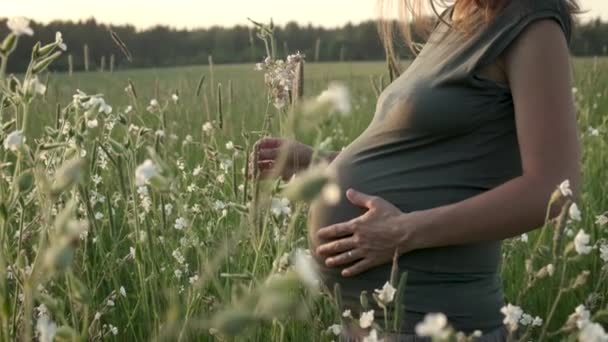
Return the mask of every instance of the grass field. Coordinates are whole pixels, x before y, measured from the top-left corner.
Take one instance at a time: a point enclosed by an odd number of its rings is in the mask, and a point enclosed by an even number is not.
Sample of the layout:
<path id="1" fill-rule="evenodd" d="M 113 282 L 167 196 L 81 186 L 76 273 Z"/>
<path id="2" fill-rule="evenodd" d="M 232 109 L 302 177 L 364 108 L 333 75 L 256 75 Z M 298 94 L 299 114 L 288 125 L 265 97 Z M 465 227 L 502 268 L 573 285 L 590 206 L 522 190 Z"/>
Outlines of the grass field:
<path id="1" fill-rule="evenodd" d="M 329 295 L 301 286 L 301 275 L 281 256 L 306 245 L 305 203 L 291 203 L 289 210 L 270 212 L 267 203 L 277 184 L 254 185 L 243 177 L 247 156 L 253 142 L 258 139 L 268 116 L 272 135 L 285 134 L 287 121 L 268 102 L 262 73 L 249 64 L 98 73 L 48 74 L 47 91 L 30 101 L 16 100 L 3 109 L 1 138 L 8 140 L 8 135 L 28 122 L 25 145 L 18 150 L 1 149 L 0 210 L 0 340 L 28 340 L 54 331 L 56 340 L 198 340 L 323 341 L 338 340 L 327 328 L 342 318 Z M 567 232 L 555 258 L 552 254 L 554 224 L 530 234 L 527 243 L 518 237 L 505 242 L 503 272 L 507 301 L 544 320 L 542 327 L 522 324 L 519 329 L 530 332 L 529 339 L 537 341 L 547 325 L 543 340 L 577 340 L 579 328 L 565 323 L 578 305 L 584 304 L 594 322 L 608 322 L 608 261 L 601 258 L 601 246 L 605 245 L 608 231 L 598 216 L 608 210 L 608 122 L 608 60 L 575 59 L 577 117 L 584 149 L 584 196 L 578 205 L 582 219 L 564 222 Z M 325 117 L 312 130 L 296 129 L 296 138 L 306 143 L 338 150 L 362 132 L 373 115 L 376 98 L 371 82 L 378 84 L 386 69 L 383 63 L 306 64 L 304 97 L 315 97 L 333 80 L 343 81 L 351 91 L 353 111 L 350 115 Z M 102 94 L 112 113 L 97 113 L 82 106 L 89 98 L 72 99 L 78 88 L 87 94 Z M 148 186 L 136 186 L 137 167 L 150 157 L 161 174 Z M 581 256 L 569 246 L 581 228 L 590 236 L 591 251 Z M 248 206 L 257 187 L 261 191 L 259 213 Z M 553 275 L 540 275 L 536 272 L 551 262 L 557 267 Z M 526 259 L 532 259 L 530 269 L 526 270 Z M 159 105 L 149 107 L 155 98 Z"/>

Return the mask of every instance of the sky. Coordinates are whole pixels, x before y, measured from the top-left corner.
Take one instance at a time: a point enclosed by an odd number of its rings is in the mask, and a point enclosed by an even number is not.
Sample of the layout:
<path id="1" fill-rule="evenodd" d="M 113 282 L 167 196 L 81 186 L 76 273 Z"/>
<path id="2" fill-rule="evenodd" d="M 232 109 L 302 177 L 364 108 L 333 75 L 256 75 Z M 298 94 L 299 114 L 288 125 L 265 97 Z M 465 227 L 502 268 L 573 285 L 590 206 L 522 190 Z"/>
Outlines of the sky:
<path id="1" fill-rule="evenodd" d="M 159 24 L 168 25 L 177 28 L 188 28 L 207 27 L 215 25 L 230 26 L 237 24 L 248 24 L 247 17 L 266 23 L 272 17 L 276 24 L 283 24 L 292 20 L 305 24 L 322 25 L 328 27 L 340 26 L 350 21 L 355 23 L 376 17 L 376 0 L 204 0 L 36 0 L 0 0 L 1 17 L 25 16 L 36 21 L 47 22 L 57 19 L 76 20 L 94 17 L 100 22 L 116 24 L 128 23 L 142 29 Z M 584 10 L 589 10 L 588 14 L 582 15 L 584 19 L 599 17 L 608 21 L 608 0 L 578 0 Z"/>

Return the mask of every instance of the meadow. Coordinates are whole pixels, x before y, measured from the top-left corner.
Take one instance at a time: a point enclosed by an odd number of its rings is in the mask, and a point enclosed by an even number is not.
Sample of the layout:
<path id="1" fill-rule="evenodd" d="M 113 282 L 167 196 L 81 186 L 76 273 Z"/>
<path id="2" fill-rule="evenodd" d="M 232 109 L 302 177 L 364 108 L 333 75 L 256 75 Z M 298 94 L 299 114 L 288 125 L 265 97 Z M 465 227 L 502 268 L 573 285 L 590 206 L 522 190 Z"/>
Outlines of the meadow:
<path id="1" fill-rule="evenodd" d="M 313 99 L 333 81 L 341 81 L 349 90 L 353 110 L 347 115 L 321 113 L 313 120 L 315 125 L 293 124 L 290 118 L 298 107 L 274 108 L 261 72 L 252 65 L 225 65 L 67 74 L 35 69 L 53 51 L 35 57 L 27 74 L 2 78 L 0 181 L 0 341 L 30 340 L 189 341 L 223 340 L 288 341 L 338 341 L 335 331 L 344 318 L 329 293 L 310 284 L 306 264 L 306 203 L 304 195 L 281 201 L 289 185 L 282 181 L 256 182 L 246 177 L 252 144 L 264 135 L 289 136 L 323 150 L 339 150 L 363 131 L 373 116 L 378 91 L 389 82 L 383 62 L 304 63 L 303 99 Z M 600 324 L 608 324 L 608 195 L 608 60 L 592 58 L 574 59 L 576 87 L 573 91 L 576 100 L 583 155 L 584 184 L 581 199 L 574 208 L 568 203 L 559 219 L 527 235 L 504 241 L 502 271 L 507 301 L 524 311 L 511 308 L 519 332 L 524 331 L 526 340 L 560 341 L 564 340 L 601 341 Z M 385 324 L 377 321 L 372 327 L 381 331 Z M 37 76 L 40 83 L 22 83 Z"/>

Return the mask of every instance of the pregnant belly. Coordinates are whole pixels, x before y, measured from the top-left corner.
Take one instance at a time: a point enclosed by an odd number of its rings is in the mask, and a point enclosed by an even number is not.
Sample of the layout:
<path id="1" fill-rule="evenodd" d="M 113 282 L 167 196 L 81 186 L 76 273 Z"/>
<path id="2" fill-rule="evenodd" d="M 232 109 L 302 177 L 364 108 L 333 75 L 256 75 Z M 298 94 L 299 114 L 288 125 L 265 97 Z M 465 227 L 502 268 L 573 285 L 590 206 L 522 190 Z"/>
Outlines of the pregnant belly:
<path id="1" fill-rule="evenodd" d="M 414 334 L 414 327 L 428 312 L 442 312 L 446 314 L 451 324 L 459 330 L 471 332 L 475 329 L 489 331 L 501 326 L 502 317 L 499 310 L 503 303 L 502 288 L 499 275 L 496 271 L 500 254 L 500 241 L 485 243 L 418 250 L 402 255 L 399 259 L 399 272 L 407 271 L 408 275 L 403 300 L 406 310 L 400 323 L 402 331 Z M 369 177 L 375 168 L 381 173 L 386 170 L 370 164 L 356 167 L 349 163 L 350 167 L 344 167 L 346 160 L 337 160 L 338 177 L 337 181 L 342 191 L 340 201 L 336 204 L 329 204 L 319 198 L 311 203 L 308 215 L 308 231 L 309 245 L 318 267 L 321 280 L 329 291 L 333 291 L 336 285 L 339 285 L 343 307 L 339 310 L 350 309 L 355 316 L 360 314 L 360 296 L 363 291 L 368 292 L 368 301 L 374 306 L 377 322 L 390 321 L 394 319 L 390 310 L 387 317 L 383 317 L 383 311 L 376 306 L 371 296 L 375 289 L 380 289 L 391 276 L 391 264 L 380 265 L 353 277 L 343 278 L 339 272 L 348 265 L 338 267 L 325 267 L 324 259 L 314 254 L 315 247 L 328 241 L 319 239 L 316 234 L 319 229 L 336 223 L 348 221 L 365 213 L 366 209 L 355 206 L 345 197 L 345 191 L 351 187 L 363 192 L 382 197 L 406 212 L 419 209 L 423 206 L 431 206 L 451 199 L 454 194 L 450 189 L 428 189 L 424 191 L 405 191 L 399 185 L 408 184 L 404 179 L 399 180 L 386 177 L 379 183 L 375 177 Z M 396 182 L 394 187 L 389 186 L 390 182 Z M 460 295 L 454 297 L 454 292 Z"/>
<path id="2" fill-rule="evenodd" d="M 352 146 L 348 147 L 330 165 L 336 169 L 337 177 L 336 181 L 341 190 L 340 200 L 335 204 L 329 204 L 319 197 L 311 203 L 308 214 L 308 234 L 309 246 L 312 252 L 321 244 L 328 242 L 320 240 L 316 233 L 319 229 L 355 218 L 365 213 L 367 209 L 355 206 L 346 198 L 345 193 L 349 187 L 364 193 L 380 197 L 396 206 L 404 213 L 432 208 L 459 201 L 483 192 L 483 188 L 463 185 L 457 181 L 459 174 L 467 171 L 444 167 L 419 171 L 413 170 L 412 166 L 420 162 L 405 155 L 394 154 L 385 158 L 365 158 L 353 151 Z M 399 259 L 399 267 L 428 272 L 443 272 L 466 273 L 470 272 L 493 273 L 498 270 L 501 241 L 492 241 L 472 244 L 421 249 L 402 255 Z M 324 262 L 312 253 L 322 268 Z M 337 269 L 324 269 L 328 273 L 336 273 Z"/>

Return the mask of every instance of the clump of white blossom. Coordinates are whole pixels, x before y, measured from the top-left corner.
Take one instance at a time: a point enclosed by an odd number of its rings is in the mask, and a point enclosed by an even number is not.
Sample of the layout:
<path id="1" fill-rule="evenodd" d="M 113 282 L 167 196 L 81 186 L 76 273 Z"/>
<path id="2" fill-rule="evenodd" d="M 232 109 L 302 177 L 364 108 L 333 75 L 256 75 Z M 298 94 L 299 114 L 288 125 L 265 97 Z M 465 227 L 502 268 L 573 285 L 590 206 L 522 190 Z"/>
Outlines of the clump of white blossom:
<path id="1" fill-rule="evenodd" d="M 295 54 L 289 55 L 285 61 L 278 59 L 274 59 L 270 57 L 265 58 L 262 63 L 257 63 L 254 70 L 264 71 L 264 78 L 266 86 L 269 91 L 274 106 L 278 109 L 284 108 L 289 102 L 289 93 L 292 89 L 293 82 L 296 76 L 297 69 L 300 62 L 304 61 L 305 56 L 298 52 Z"/>

